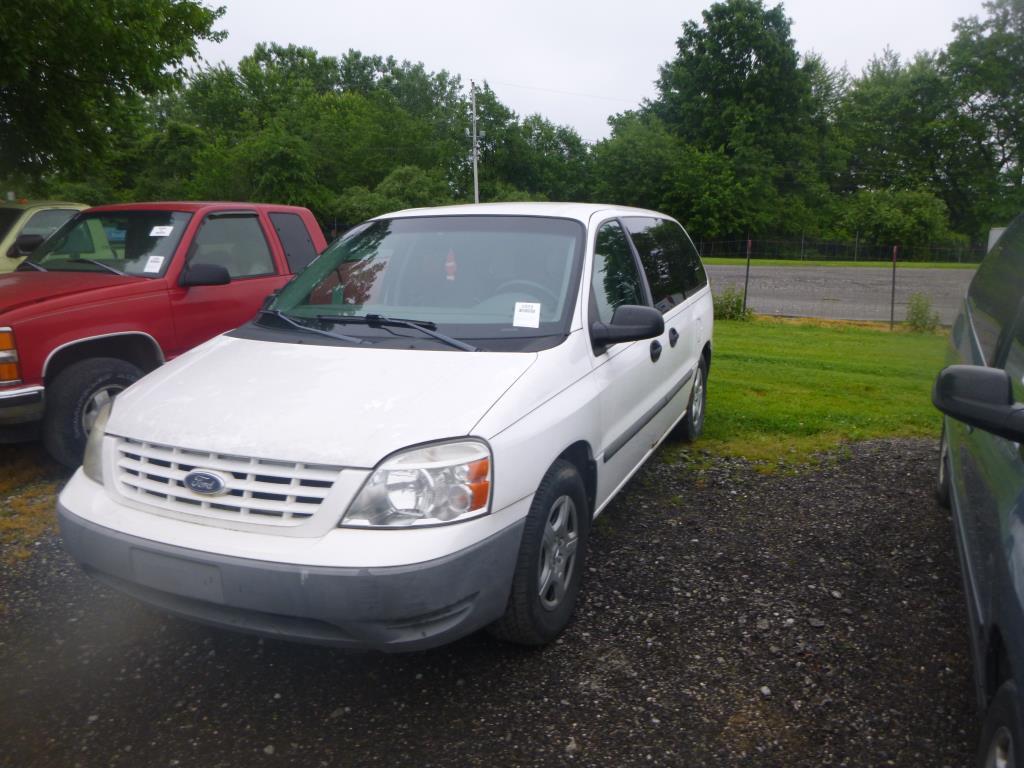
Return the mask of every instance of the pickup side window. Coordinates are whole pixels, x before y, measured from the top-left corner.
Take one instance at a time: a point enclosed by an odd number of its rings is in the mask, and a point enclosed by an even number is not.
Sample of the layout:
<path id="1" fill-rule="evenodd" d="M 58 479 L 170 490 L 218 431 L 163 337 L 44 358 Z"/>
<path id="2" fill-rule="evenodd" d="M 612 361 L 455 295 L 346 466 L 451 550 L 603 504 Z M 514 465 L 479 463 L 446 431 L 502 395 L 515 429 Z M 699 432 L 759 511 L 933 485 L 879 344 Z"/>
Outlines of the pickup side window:
<path id="1" fill-rule="evenodd" d="M 708 283 L 706 274 L 694 247 L 681 227 L 674 222 L 652 217 L 628 217 L 623 220 L 641 260 L 656 307 L 664 314 Z"/>
<path id="2" fill-rule="evenodd" d="M 626 304 L 647 305 L 635 260 L 624 231 L 617 222 L 608 222 L 601 227 L 596 236 L 595 249 L 591 282 L 592 305 L 591 318 L 610 324 L 615 308 Z"/>
<path id="3" fill-rule="evenodd" d="M 291 273 L 297 273 L 306 267 L 317 255 L 315 247 L 305 224 L 299 215 L 291 213 L 270 213 L 269 217 L 281 242 Z"/>
<path id="4" fill-rule="evenodd" d="M 257 215 L 245 213 L 212 214 L 207 217 L 194 240 L 190 264 L 215 264 L 225 267 L 232 279 L 268 275 L 276 272 L 270 250 L 262 231 Z"/>

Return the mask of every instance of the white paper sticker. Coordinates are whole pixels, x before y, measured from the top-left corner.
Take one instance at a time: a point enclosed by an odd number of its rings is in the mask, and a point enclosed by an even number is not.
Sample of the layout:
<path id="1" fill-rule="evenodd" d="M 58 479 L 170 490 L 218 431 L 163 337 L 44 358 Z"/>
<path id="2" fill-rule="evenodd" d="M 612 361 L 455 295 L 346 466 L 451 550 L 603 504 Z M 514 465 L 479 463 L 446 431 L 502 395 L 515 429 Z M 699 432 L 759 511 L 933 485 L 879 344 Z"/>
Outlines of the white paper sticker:
<path id="1" fill-rule="evenodd" d="M 161 256 L 150 256 L 147 261 L 144 268 L 144 273 L 159 273 L 161 269 L 165 257 Z"/>
<path id="2" fill-rule="evenodd" d="M 514 311 L 513 326 L 518 327 L 539 328 L 541 304 L 530 302 L 516 302 Z"/>
<path id="3" fill-rule="evenodd" d="M 150 237 L 168 237 L 173 231 L 174 226 L 153 226 L 149 234 Z"/>

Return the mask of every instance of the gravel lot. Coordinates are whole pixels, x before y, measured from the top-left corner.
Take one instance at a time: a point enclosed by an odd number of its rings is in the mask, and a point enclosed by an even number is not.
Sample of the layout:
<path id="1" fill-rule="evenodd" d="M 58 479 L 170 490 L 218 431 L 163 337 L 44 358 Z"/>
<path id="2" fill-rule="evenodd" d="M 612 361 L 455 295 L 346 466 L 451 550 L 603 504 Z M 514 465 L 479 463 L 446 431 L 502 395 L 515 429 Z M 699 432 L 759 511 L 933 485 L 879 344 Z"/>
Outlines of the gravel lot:
<path id="1" fill-rule="evenodd" d="M 934 504 L 929 490 L 937 454 L 932 441 L 893 440 L 853 445 L 807 471 L 763 476 L 741 461 L 699 456 L 694 462 L 670 461 L 680 448 L 672 445 L 643 470 L 595 526 L 583 599 L 574 624 L 555 646 L 533 651 L 503 646 L 481 634 L 432 652 L 401 656 L 357 655 L 230 634 L 162 616 L 91 582 L 62 553 L 56 535 L 41 539 L 27 562 L 0 566 L 0 766 L 502 766 L 761 765 L 774 766 L 962 766 L 969 762 L 976 736 L 962 593 L 948 516 Z"/>

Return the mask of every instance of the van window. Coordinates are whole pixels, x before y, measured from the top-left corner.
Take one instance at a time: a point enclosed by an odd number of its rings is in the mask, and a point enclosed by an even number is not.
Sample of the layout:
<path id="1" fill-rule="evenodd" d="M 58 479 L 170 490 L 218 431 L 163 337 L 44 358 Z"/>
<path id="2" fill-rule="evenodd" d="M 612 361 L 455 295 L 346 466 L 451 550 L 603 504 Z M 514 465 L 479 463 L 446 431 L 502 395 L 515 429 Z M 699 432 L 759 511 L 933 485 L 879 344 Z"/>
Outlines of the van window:
<path id="1" fill-rule="evenodd" d="M 641 259 L 656 307 L 664 313 L 707 284 L 707 278 L 695 248 L 681 227 L 672 221 L 650 217 L 629 217 L 623 219 Z"/>
<path id="2" fill-rule="evenodd" d="M 976 336 L 981 347 L 981 351 L 985 365 L 999 365 L 997 358 L 1000 354 L 1000 347 L 1009 340 L 1003 337 L 1012 333 L 1019 302 L 1024 294 L 1024 214 L 1009 227 L 983 261 L 970 285 L 967 297 Z"/>
<path id="3" fill-rule="evenodd" d="M 601 322 L 610 323 L 616 308 L 625 304 L 642 305 L 647 303 L 643 295 L 642 285 L 633 255 L 621 226 L 616 222 L 608 222 L 597 232 L 591 284 L 594 303 L 594 314 Z"/>

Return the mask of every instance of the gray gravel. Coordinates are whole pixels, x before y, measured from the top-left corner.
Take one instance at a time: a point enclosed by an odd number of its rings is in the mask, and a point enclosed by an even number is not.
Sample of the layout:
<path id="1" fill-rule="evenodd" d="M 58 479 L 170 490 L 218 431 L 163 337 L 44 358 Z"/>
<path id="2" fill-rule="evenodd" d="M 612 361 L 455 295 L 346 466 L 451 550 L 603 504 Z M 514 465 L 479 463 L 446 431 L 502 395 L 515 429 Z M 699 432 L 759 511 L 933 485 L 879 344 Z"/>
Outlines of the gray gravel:
<path id="1" fill-rule="evenodd" d="M 934 504 L 929 490 L 936 453 L 932 441 L 891 440 L 854 445 L 812 470 L 763 476 L 739 460 L 668 461 L 679 446 L 662 451 L 597 523 L 592 541 L 588 579 L 575 623 L 555 645 L 538 651 L 502 646 L 481 633 L 437 651 L 402 656 L 358 655 L 237 635 L 162 616 L 90 581 L 63 555 L 55 536 L 38 541 L 36 555 L 16 567 L 0 566 L 0 766 L 424 766 L 581 765 L 959 766 L 968 764 L 976 737 L 962 596 L 948 515 Z"/>
<path id="2" fill-rule="evenodd" d="M 757 314 L 889 322 L 891 313 L 892 271 L 887 268 L 853 267 L 792 267 L 761 266 L 752 264 L 747 303 Z M 916 292 L 928 297 L 942 324 L 950 325 L 954 321 L 975 269 L 927 269 L 902 267 L 897 270 L 895 320 L 900 323 L 906 319 L 909 297 Z M 713 292 L 717 294 L 728 287 L 743 292 L 745 266 L 707 265 Z"/>

